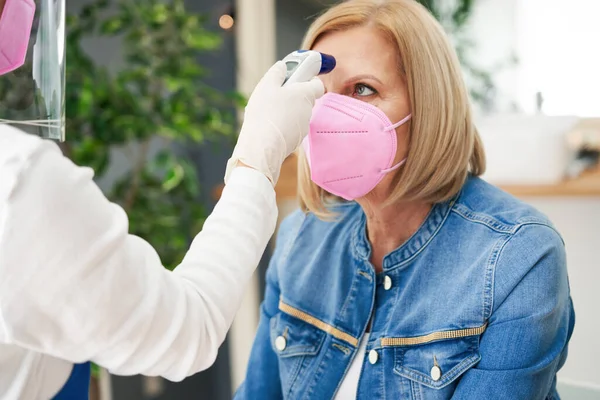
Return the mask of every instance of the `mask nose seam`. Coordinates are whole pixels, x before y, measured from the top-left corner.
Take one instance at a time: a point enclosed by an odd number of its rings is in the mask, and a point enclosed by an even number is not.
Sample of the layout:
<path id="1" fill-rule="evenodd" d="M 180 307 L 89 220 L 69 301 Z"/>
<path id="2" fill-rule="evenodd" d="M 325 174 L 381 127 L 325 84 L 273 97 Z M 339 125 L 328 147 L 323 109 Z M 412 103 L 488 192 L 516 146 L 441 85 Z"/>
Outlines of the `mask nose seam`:
<path id="1" fill-rule="evenodd" d="M 324 106 L 332 109 L 336 111 L 344 114 L 351 118 L 356 120 L 360 122 L 362 122 L 364 115 L 361 111 L 361 115 L 362 114 L 360 118 L 342 109 L 341 105 L 324 104 Z"/>

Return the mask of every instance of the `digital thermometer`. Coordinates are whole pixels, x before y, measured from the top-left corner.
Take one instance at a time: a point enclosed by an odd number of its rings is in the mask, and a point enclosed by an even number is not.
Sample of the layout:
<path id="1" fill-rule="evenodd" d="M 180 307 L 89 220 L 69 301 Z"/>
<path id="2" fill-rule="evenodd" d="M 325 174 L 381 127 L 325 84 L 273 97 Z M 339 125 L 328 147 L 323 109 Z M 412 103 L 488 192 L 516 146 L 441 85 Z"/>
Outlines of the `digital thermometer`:
<path id="1" fill-rule="evenodd" d="M 299 82 L 306 82 L 319 75 L 331 72 L 336 67 L 336 61 L 333 56 L 310 50 L 297 50 L 286 56 L 283 60 L 287 68 L 286 78 L 283 85 Z"/>

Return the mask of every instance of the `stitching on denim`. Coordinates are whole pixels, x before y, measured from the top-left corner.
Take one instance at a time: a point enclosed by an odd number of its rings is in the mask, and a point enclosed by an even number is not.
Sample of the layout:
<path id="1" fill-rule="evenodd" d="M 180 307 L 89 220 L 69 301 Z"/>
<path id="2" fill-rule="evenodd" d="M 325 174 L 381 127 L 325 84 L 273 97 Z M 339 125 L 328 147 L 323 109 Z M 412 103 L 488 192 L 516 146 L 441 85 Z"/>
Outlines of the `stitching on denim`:
<path id="1" fill-rule="evenodd" d="M 322 360 L 326 351 L 322 351 L 323 348 L 327 339 L 327 335 L 325 333 L 318 341 L 315 352 L 311 354 L 306 354 L 302 356 L 301 368 L 298 370 L 297 375 L 298 377 L 300 375 L 304 365 L 310 361 L 308 357 L 314 358 L 314 362 L 318 363 L 319 367 L 315 374 L 320 374 L 322 370 Z M 309 388 L 309 392 L 313 393 L 312 392 L 314 385 Z M 291 390 L 290 393 L 288 397 L 291 396 Z"/>
<path id="2" fill-rule="evenodd" d="M 401 291 L 397 290 L 395 290 L 393 305 L 390 310 L 386 314 L 385 328 L 385 332 L 389 332 L 391 331 L 390 327 L 392 323 L 393 318 L 396 314 L 396 310 L 398 306 L 402 302 L 398 301 L 401 293 Z M 379 343 L 380 343 L 383 348 L 383 343 L 381 339 Z"/>
<path id="3" fill-rule="evenodd" d="M 488 258 L 485 274 L 484 291 L 482 309 L 482 317 L 485 322 L 490 317 L 493 309 L 494 299 L 495 277 L 495 272 L 498 258 L 504 247 L 512 236 L 510 234 L 499 238 L 496 242 Z"/>
<path id="4" fill-rule="evenodd" d="M 304 398 L 310 400 L 313 398 L 312 394 L 316 385 L 320 382 L 320 375 L 322 375 L 326 362 L 324 362 L 325 355 L 327 354 L 328 350 L 320 351 L 320 354 L 315 360 L 318 366 L 315 372 L 312 376 L 312 383 L 306 392 Z"/>
<path id="5" fill-rule="evenodd" d="M 358 352 L 357 348 L 350 360 L 346 365 L 343 376 L 347 376 L 346 375 L 350 368 Z M 334 399 L 338 392 L 343 380 L 339 380 L 335 389 L 334 394 Z M 364 362 L 362 367 L 361 368 L 361 374 L 359 377 L 359 386 L 360 384 L 360 376 L 362 376 L 362 370 L 364 366 Z"/>
<path id="6" fill-rule="evenodd" d="M 380 389 L 382 394 L 382 398 L 385 399 L 387 398 L 385 394 L 385 381 L 382 375 L 385 375 L 385 368 L 382 366 L 385 366 L 385 358 L 386 356 L 384 351 L 381 351 L 379 358 L 380 366 L 380 367 L 376 369 L 381 377 L 379 380 L 380 384 Z"/>
<path id="7" fill-rule="evenodd" d="M 514 232 L 516 226 L 510 226 L 500 222 L 493 218 L 484 214 L 477 213 L 473 212 L 461 204 L 457 204 L 453 211 L 460 216 L 468 221 L 481 224 L 497 232 L 502 233 L 510 233 Z"/>
<path id="8" fill-rule="evenodd" d="M 418 383 L 413 381 L 410 381 L 411 388 L 412 390 L 412 394 L 415 400 L 421 400 L 421 392 L 420 387 L 422 386 Z"/>
<path id="9" fill-rule="evenodd" d="M 350 289 L 341 309 L 339 313 L 339 318 L 335 319 L 336 323 L 339 320 L 344 320 L 345 318 L 345 314 L 350 304 L 353 303 L 353 299 L 356 297 L 356 293 L 358 290 L 357 286 L 358 284 L 358 277 L 357 275 L 353 275 L 353 277 Z"/>
<path id="10" fill-rule="evenodd" d="M 428 387 L 438 389 L 443 387 L 465 372 L 472 366 L 476 364 L 480 359 L 480 355 L 473 354 L 463 360 L 449 371 L 443 375 L 441 379 L 434 384 L 431 383 L 432 379 L 428 376 L 419 371 L 418 371 L 402 366 L 394 368 L 394 372 L 411 380 L 419 382 Z"/>
<path id="11" fill-rule="evenodd" d="M 515 230 L 512 234 L 508 235 L 508 237 L 503 244 L 501 248 L 500 248 L 493 267 L 494 275 L 496 270 L 497 264 L 502 255 L 502 253 L 509 242 L 522 228 L 530 226 L 543 226 L 548 228 L 555 232 L 561 239 L 564 243 L 562 237 L 558 231 L 552 226 L 546 223 L 538 222 L 528 222 L 516 226 Z M 492 295 L 490 313 L 490 317 L 493 310 L 493 305 L 495 297 L 494 294 L 494 289 L 492 286 Z"/>
<path id="12" fill-rule="evenodd" d="M 365 212 L 361 212 L 352 227 L 352 251 L 354 256 L 356 260 L 362 263 L 366 261 L 368 263 L 369 260 L 366 257 L 359 249 L 361 247 L 368 247 L 368 244 L 365 246 L 360 239 L 360 235 L 361 236 L 365 234 L 366 224 L 366 217 L 364 213 Z"/>
<path id="13" fill-rule="evenodd" d="M 290 383 L 290 386 L 288 390 L 287 395 L 286 397 L 291 398 L 292 393 L 296 383 L 306 356 L 304 355 L 303 355 L 296 361 L 296 365 L 292 375 L 292 379 Z"/>
<path id="14" fill-rule="evenodd" d="M 357 391 L 359 387 L 360 389 L 361 382 L 365 379 L 365 375 L 364 371 L 365 367 L 365 363 L 363 362 L 361 366 L 361 368 L 358 382 L 357 387 Z M 349 363 L 345 373 L 344 376 L 348 371 L 351 365 L 351 363 Z M 338 389 L 342 382 L 341 380 L 340 383 L 338 385 Z M 358 397 L 358 392 L 357 395 Z"/>
<path id="15" fill-rule="evenodd" d="M 429 244 L 437 235 L 446 222 L 446 221 L 451 213 L 453 208 L 456 201 L 456 197 L 448 206 L 448 210 L 442 218 L 441 222 L 438 225 L 434 231 L 424 244 L 413 254 L 411 256 L 390 268 L 385 272 L 390 272 L 395 270 L 404 265 L 410 262 L 418 256 Z M 412 237 L 407 240 L 411 241 Z"/>

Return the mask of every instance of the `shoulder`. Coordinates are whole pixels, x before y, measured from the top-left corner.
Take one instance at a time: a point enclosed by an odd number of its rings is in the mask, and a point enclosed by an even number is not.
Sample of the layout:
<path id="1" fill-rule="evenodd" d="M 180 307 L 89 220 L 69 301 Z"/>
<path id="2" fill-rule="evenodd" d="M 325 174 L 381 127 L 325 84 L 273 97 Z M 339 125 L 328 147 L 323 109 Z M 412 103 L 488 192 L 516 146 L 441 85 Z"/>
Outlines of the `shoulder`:
<path id="1" fill-rule="evenodd" d="M 0 213 L 4 220 L 9 216 L 16 218 L 31 216 L 31 209 L 49 214 L 54 213 L 60 204 L 80 202 L 84 205 L 99 192 L 93 181 L 93 169 L 86 167 L 79 167 L 63 155 L 56 143 L 23 132 L 13 127 L 5 125 L 0 125 L 0 189 Z M 45 199 L 41 204 L 38 199 Z"/>
<path id="2" fill-rule="evenodd" d="M 495 244 L 488 260 L 493 269 L 494 293 L 495 307 L 504 300 L 518 285 L 535 277 L 534 282 L 550 291 L 554 289 L 562 291 L 567 283 L 566 256 L 563 239 L 548 217 L 533 207 L 517 199 L 511 195 L 477 178 L 471 178 L 465 185 L 453 209 L 460 216 L 471 223 L 482 224 L 499 234 L 495 235 Z"/>
<path id="3" fill-rule="evenodd" d="M 538 223 L 525 223 L 519 225 L 516 231 L 507 236 L 497 248 L 497 253 L 494 270 L 495 274 L 495 302 L 501 301 L 514 291 L 517 286 L 522 285 L 531 286 L 529 290 L 522 292 L 532 294 L 541 289 L 548 294 L 555 294 L 564 293 L 568 285 L 566 253 L 564 243 L 559 233 L 550 225 Z"/>
<path id="4" fill-rule="evenodd" d="M 333 250 L 338 247 L 345 235 L 350 235 L 357 230 L 352 229 L 360 218 L 362 212 L 359 205 L 353 202 L 340 204 L 332 207 L 333 215 L 331 220 L 322 220 L 313 214 L 304 212 L 298 209 L 286 217 L 281 223 L 277 233 L 275 250 L 273 257 L 279 265 L 284 263 L 291 251 L 299 251 L 306 254 L 325 247 Z"/>
<path id="5" fill-rule="evenodd" d="M 333 212 L 331 220 L 323 220 L 311 213 L 306 213 L 298 209 L 286 217 L 280 225 L 277 237 L 277 245 L 278 247 L 295 239 L 300 234 L 322 235 L 341 230 L 346 227 L 354 223 L 362 213 L 359 205 L 353 202 L 337 204 L 331 208 Z"/>
<path id="6" fill-rule="evenodd" d="M 4 124 L 0 124 L 0 175 L 2 178 L 0 181 L 0 204 L 4 203 L 9 197 L 16 187 L 22 176 L 31 164 L 33 159 L 41 153 L 49 151 L 62 156 L 57 146 L 53 143 L 46 142 L 40 138 L 26 133 L 14 127 Z"/>
<path id="7" fill-rule="evenodd" d="M 503 233 L 513 234 L 522 226 L 531 224 L 544 225 L 552 228 L 553 226 L 548 217 L 530 205 L 522 201 L 479 178 L 469 178 L 463 187 L 459 196 L 453 207 L 453 211 L 470 222 L 486 225 L 491 229 Z"/>
<path id="8" fill-rule="evenodd" d="M 44 147 L 46 142 L 42 139 L 34 135 L 28 134 L 10 125 L 4 124 L 0 124 L 0 159 L 5 159 L 17 155 L 26 156 L 32 154 L 37 150 Z"/>

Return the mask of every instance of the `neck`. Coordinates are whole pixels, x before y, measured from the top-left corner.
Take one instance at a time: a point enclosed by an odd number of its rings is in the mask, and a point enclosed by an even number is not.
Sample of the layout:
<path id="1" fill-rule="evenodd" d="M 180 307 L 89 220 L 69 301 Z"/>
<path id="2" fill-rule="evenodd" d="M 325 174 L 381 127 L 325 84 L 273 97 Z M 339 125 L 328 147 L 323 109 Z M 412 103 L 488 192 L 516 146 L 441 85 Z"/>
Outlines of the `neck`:
<path id="1" fill-rule="evenodd" d="M 6 0 L 0 0 L 0 17 L 1 17 L 3 12 Z"/>
<path id="2" fill-rule="evenodd" d="M 366 198 L 359 202 L 365 213 L 367 222 L 367 236 L 372 248 L 371 261 L 377 273 L 383 271 L 383 258 L 406 242 L 419 228 L 427 216 L 431 208 L 431 204 L 411 202 L 400 203 L 384 208 L 376 202 Z"/>

